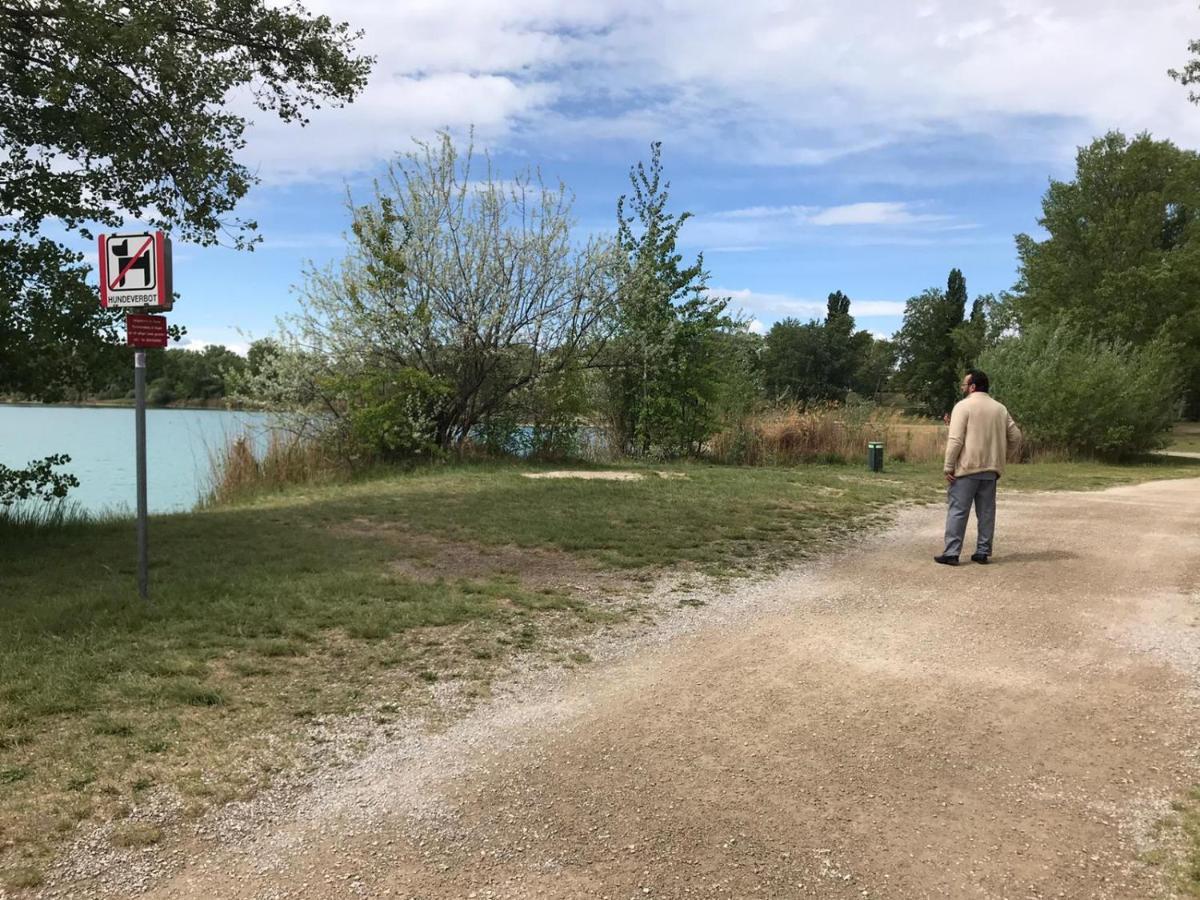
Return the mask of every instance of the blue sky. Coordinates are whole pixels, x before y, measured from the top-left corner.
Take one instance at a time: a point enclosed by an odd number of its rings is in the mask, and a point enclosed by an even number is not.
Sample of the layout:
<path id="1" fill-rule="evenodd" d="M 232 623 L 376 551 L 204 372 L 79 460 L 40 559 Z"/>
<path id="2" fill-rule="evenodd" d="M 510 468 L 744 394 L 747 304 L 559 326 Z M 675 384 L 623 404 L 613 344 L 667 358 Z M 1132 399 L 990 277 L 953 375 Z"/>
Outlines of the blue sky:
<path id="1" fill-rule="evenodd" d="M 1048 177 L 1071 177 L 1075 147 L 1112 128 L 1170 138 L 1187 147 L 1200 147 L 1200 112 L 1165 72 L 1185 62 L 1187 38 L 1200 35 L 1200 11 L 1193 0 L 1058 0 L 867 2 L 860 0 L 743 0 L 735 5 L 715 0 L 407 0 L 309 4 L 365 31 L 364 47 L 379 57 L 369 88 L 352 107 L 318 112 L 308 127 L 283 126 L 259 112 L 242 159 L 263 178 L 238 213 L 258 220 L 265 243 L 254 253 L 176 246 L 175 284 L 182 297 L 171 318 L 189 329 L 189 344 L 223 343 L 241 350 L 296 306 L 293 293 L 308 260 L 321 266 L 341 256 L 347 224 L 346 191 L 364 199 L 389 157 L 444 127 L 461 136 L 471 127 L 503 176 L 530 165 L 573 190 L 581 234 L 613 230 L 616 197 L 628 189 L 628 169 L 660 139 L 675 208 L 695 214 L 682 233 L 685 253 L 704 252 L 713 287 L 762 328 L 779 318 L 820 316 L 829 291 L 845 290 L 860 326 L 888 335 L 898 327 L 905 298 L 944 282 L 951 266 L 963 269 L 972 295 L 1009 289 L 1015 278 L 1014 233 L 1034 231 Z"/>

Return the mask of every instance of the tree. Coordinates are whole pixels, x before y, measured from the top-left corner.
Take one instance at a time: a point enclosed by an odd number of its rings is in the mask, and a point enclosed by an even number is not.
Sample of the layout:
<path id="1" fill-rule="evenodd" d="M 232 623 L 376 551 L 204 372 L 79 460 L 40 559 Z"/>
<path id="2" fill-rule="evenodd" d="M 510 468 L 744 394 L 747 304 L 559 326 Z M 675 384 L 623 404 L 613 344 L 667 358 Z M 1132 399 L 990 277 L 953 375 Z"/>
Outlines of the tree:
<path id="1" fill-rule="evenodd" d="M 257 376 L 266 371 L 272 359 L 281 351 L 277 342 L 269 338 L 263 338 L 252 341 L 248 348 L 246 358 L 246 372 L 252 376 Z"/>
<path id="2" fill-rule="evenodd" d="M 902 328 L 894 337 L 898 361 L 896 385 L 929 415 L 940 416 L 950 411 L 959 397 L 959 381 L 964 371 L 972 366 L 988 340 L 987 311 L 992 300 L 986 296 L 975 299 L 969 319 L 964 321 L 967 297 L 966 281 L 961 271 L 956 268 L 949 273 L 946 291 L 931 288 L 907 301 Z"/>
<path id="3" fill-rule="evenodd" d="M 775 399 L 790 399 L 800 403 L 844 401 L 851 390 L 859 390 L 859 376 L 873 348 L 874 338 L 865 330 L 855 331 L 855 322 L 850 313 L 850 298 L 839 290 L 827 295 L 827 317 L 803 324 L 792 317 L 776 323 L 766 337 L 763 355 L 764 380 L 768 395 Z M 876 391 L 873 386 L 869 392 L 873 397 Z"/>
<path id="4" fill-rule="evenodd" d="M 958 325 L 952 330 L 951 336 L 960 373 L 976 367 L 978 359 L 983 352 L 995 342 L 989 335 L 989 312 L 995 305 L 995 299 L 990 295 L 981 295 L 974 300 L 969 318 Z"/>
<path id="5" fill-rule="evenodd" d="M 247 366 L 247 360 L 221 345 L 210 345 L 198 350 L 173 348 L 148 354 L 147 366 L 148 398 L 152 404 L 163 405 L 176 401 L 188 401 L 200 403 L 225 397 L 227 393 L 227 380 L 240 374 Z"/>
<path id="6" fill-rule="evenodd" d="M 421 443 L 410 434 L 416 423 L 428 424 L 428 440 L 444 448 L 462 444 L 480 424 L 510 416 L 523 392 L 574 367 L 590 365 L 603 344 L 616 288 L 617 256 L 610 242 L 594 238 L 581 247 L 572 241 L 571 198 L 564 186 L 551 187 L 526 171 L 507 182 L 496 178 L 489 163 L 479 178 L 472 149 L 461 155 L 448 134 L 393 161 L 372 202 L 352 207 L 352 242 L 342 263 L 308 273 L 301 294 L 301 312 L 287 319 L 275 349 L 256 361 L 262 371 L 243 380 L 242 393 L 324 410 L 313 422 L 349 427 L 368 420 L 374 435 L 387 432 L 380 419 L 408 409 L 413 419 L 392 425 L 406 430 L 405 447 Z"/>
<path id="7" fill-rule="evenodd" d="M 891 341 L 867 336 L 871 338 L 853 376 L 852 389 L 861 396 L 874 399 L 886 390 L 895 370 L 897 358 L 896 345 Z"/>
<path id="8" fill-rule="evenodd" d="M 827 313 L 823 326 L 823 335 L 826 345 L 829 370 L 826 376 L 828 398 L 839 401 L 844 400 L 848 392 L 854 388 L 854 376 L 864 359 L 873 339 L 868 331 L 855 331 L 855 322 L 850 313 L 850 298 L 839 290 L 827 295 Z"/>
<path id="9" fill-rule="evenodd" d="M 652 143 L 649 168 L 640 162 L 629 171 L 633 194 L 618 199 L 618 247 L 621 252 L 622 271 L 608 381 L 610 415 L 622 449 L 641 455 L 697 453 L 716 428 L 727 352 L 738 345 L 721 339 L 721 334 L 740 329 L 725 312 L 729 299 L 709 296 L 702 255 L 686 267 L 676 248 L 680 230 L 691 214 L 685 211 L 677 216 L 667 211 L 670 184 L 662 179 L 661 142 Z"/>
<path id="10" fill-rule="evenodd" d="M 1170 69 L 1167 74 L 1173 79 L 1185 86 L 1200 84 L 1200 40 L 1193 40 L 1188 42 L 1188 51 L 1192 56 L 1185 64 L 1182 70 Z M 1189 89 L 1188 100 L 1194 104 L 1200 104 L 1200 93 Z"/>
<path id="11" fill-rule="evenodd" d="M 9 330 L 0 351 L 7 354 L 16 335 L 42 345 L 59 342 L 49 359 L 70 358 L 64 368 L 39 364 L 33 373 L 54 373 L 43 380 L 21 368 L 0 364 L 0 390 L 54 398 L 66 377 L 84 378 L 80 363 L 112 337 L 114 316 L 100 313 L 79 257 L 53 241 L 35 238 L 48 219 L 89 239 L 93 225 L 120 227 L 128 216 L 201 244 L 212 244 L 227 234 L 238 247 L 254 241 L 255 222 L 225 219 L 258 178 L 234 157 L 244 145 L 245 119 L 228 108 L 233 95 L 247 90 L 258 108 L 302 125 L 307 109 L 350 101 L 365 84 L 371 60 L 353 52 L 359 35 L 323 16 L 312 16 L 299 4 L 273 5 L 263 1 L 167 0 L 163 2 L 122 4 L 103 0 L 5 0 L 0 5 L 0 268 L 6 272 L 4 299 Z M 41 298 L 50 298 L 63 312 L 47 319 Z"/>
<path id="12" fill-rule="evenodd" d="M 832 367 L 822 323 L 815 320 L 805 323 L 790 317 L 773 323 L 765 338 L 763 353 L 764 386 L 770 400 L 789 400 L 801 403 L 829 399 L 832 391 L 828 375 Z"/>
<path id="13" fill-rule="evenodd" d="M 1043 199 L 1043 215 L 1039 222 L 1049 235 L 1041 242 L 1024 233 L 1017 238 L 1020 269 L 1013 302 L 1020 325 L 1051 324 L 1067 318 L 1101 339 L 1127 341 L 1142 347 L 1165 333 L 1179 346 L 1191 414 L 1200 413 L 1200 155 L 1142 133 L 1131 141 L 1119 132 L 1111 132 L 1078 151 L 1074 181 L 1052 181 Z"/>
<path id="14" fill-rule="evenodd" d="M 95 290 L 85 283 L 87 269 L 78 255 L 45 239 L 33 243 L 0 239 L 0 393 L 55 402 L 102 387 L 119 361 L 115 349 L 117 334 L 115 318 L 100 308 Z M 128 358 L 121 370 L 127 375 Z"/>
<path id="15" fill-rule="evenodd" d="M 950 271 L 947 281 L 947 287 L 945 299 L 946 303 L 946 314 L 948 321 L 956 325 L 962 322 L 965 316 L 967 299 L 967 290 L 965 278 L 960 270 L 955 268 Z"/>

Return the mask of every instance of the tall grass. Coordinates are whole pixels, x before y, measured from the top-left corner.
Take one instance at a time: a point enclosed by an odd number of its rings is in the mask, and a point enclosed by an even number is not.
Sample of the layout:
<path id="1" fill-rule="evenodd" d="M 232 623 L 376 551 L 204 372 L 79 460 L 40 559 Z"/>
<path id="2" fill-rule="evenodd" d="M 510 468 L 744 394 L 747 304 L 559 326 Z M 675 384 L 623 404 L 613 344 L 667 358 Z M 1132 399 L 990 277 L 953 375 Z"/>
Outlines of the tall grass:
<path id="1" fill-rule="evenodd" d="M 265 448 L 257 452 L 250 436 L 244 434 L 233 438 L 224 447 L 210 453 L 209 489 L 201 501 L 201 507 L 214 507 L 242 501 L 261 494 L 278 491 L 290 486 L 339 480 L 349 475 L 349 470 L 318 442 L 304 439 L 274 430 L 269 436 Z"/>
<path id="2" fill-rule="evenodd" d="M 940 459 L 944 453 L 946 429 L 938 423 L 908 418 L 897 411 L 866 405 L 811 407 L 788 405 L 773 408 L 745 418 L 717 435 L 710 444 L 710 454 L 719 462 L 738 465 L 784 465 L 850 462 L 865 459 L 868 442 L 881 441 L 885 446 L 885 457 L 897 461 L 926 462 Z"/>
<path id="3" fill-rule="evenodd" d="M 98 521 L 118 518 L 114 516 L 106 516 L 98 517 L 90 513 L 77 503 L 64 501 L 49 503 L 38 501 L 28 501 L 7 506 L 0 505 L 0 535 L 9 532 L 54 531 L 86 526 Z"/>

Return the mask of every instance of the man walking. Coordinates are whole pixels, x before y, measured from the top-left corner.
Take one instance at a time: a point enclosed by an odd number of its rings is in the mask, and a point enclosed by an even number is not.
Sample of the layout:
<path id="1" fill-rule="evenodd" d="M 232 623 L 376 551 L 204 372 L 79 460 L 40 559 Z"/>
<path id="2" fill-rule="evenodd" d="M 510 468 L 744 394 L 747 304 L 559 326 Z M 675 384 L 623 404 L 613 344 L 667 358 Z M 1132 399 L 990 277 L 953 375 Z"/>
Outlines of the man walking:
<path id="1" fill-rule="evenodd" d="M 964 378 L 962 385 L 964 399 L 957 403 L 948 419 L 950 428 L 944 463 L 945 478 L 948 484 L 948 509 L 945 532 L 945 549 L 942 555 L 934 557 L 935 563 L 958 566 L 971 505 L 975 507 L 978 535 L 976 551 L 970 558 L 976 563 L 987 564 L 991 555 L 994 529 L 997 480 L 1003 473 L 1010 446 L 1015 447 L 1021 441 L 1021 433 L 1005 406 L 990 398 L 988 376 L 981 371 L 971 370 Z"/>

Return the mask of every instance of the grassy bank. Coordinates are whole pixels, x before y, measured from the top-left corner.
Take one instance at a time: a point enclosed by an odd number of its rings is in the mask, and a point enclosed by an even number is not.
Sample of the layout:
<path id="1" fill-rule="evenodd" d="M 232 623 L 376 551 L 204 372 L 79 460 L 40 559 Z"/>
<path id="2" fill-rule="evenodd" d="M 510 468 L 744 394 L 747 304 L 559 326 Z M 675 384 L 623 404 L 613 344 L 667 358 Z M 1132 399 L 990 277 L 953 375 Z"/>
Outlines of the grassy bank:
<path id="1" fill-rule="evenodd" d="M 153 602 L 139 603 L 134 588 L 132 524 L 127 520 L 0 529 L 0 834 L 0 876 L 14 884 L 34 881 L 53 849 L 83 821 L 119 821 L 113 842 L 149 843 L 159 838 L 155 828 L 126 818 L 152 797 L 169 797 L 185 818 L 233 798 L 249 796 L 312 749 L 314 719 L 355 712 L 370 716 L 385 732 L 405 709 L 426 702 L 434 685 L 450 683 L 462 696 L 485 696 L 497 666 L 519 651 L 543 651 L 564 664 L 586 664 L 571 641 L 635 612 L 640 584 L 668 567 L 729 574 L 781 564 L 822 550 L 887 517 L 886 510 L 898 502 L 937 500 L 941 494 L 937 463 L 890 465 L 881 476 L 857 467 L 743 468 L 699 466 L 622 467 L 626 481 L 529 478 L 538 467 L 498 464 L 424 469 L 355 483 L 295 489 L 190 515 L 157 517 L 151 522 Z M 1017 467 L 1005 478 L 1008 489 L 1084 489 L 1156 478 L 1200 475 L 1200 462 L 1164 459 L 1133 466 L 1047 464 Z"/>

